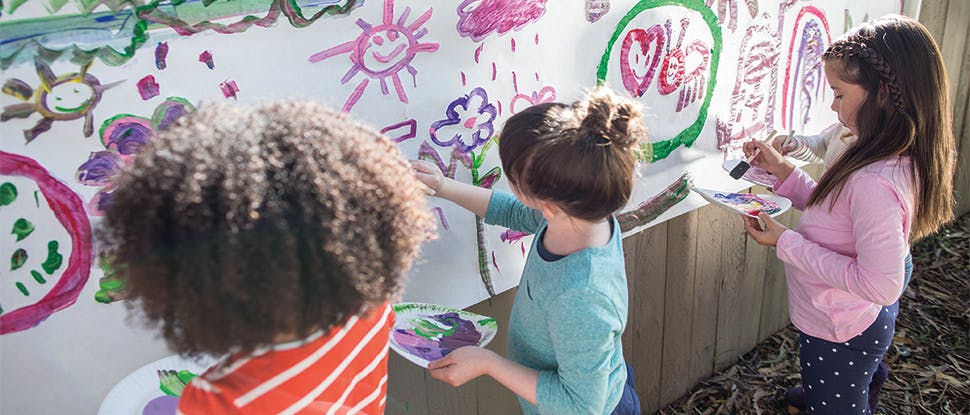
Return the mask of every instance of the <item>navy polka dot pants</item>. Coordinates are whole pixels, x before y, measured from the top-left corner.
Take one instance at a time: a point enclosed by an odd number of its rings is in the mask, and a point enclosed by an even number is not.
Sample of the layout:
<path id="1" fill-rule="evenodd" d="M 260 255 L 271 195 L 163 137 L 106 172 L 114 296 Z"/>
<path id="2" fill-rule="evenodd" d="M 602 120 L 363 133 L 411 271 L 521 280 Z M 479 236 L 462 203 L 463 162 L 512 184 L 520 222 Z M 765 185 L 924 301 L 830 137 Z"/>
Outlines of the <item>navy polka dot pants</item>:
<path id="1" fill-rule="evenodd" d="M 899 305 L 898 300 L 895 304 L 883 307 L 875 322 L 861 334 L 843 343 L 834 343 L 799 332 L 801 373 L 806 409 L 808 414 L 872 414 L 868 401 L 869 385 L 883 357 L 890 347 L 894 334 Z M 911 257 L 906 257 L 905 281 L 907 286 L 912 270 Z"/>

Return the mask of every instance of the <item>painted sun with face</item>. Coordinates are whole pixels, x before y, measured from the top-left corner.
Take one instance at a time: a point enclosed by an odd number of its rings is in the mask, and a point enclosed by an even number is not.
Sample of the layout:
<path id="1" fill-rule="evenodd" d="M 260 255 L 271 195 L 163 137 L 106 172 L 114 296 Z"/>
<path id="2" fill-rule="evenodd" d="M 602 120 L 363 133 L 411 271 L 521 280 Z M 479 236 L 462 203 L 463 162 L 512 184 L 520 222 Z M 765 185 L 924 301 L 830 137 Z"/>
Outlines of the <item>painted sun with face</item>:
<path id="1" fill-rule="evenodd" d="M 80 72 L 55 76 L 49 66 L 37 59 L 35 66 L 41 85 L 35 90 L 23 81 L 14 78 L 6 81 L 1 89 L 3 93 L 28 102 L 6 106 L 0 114 L 0 123 L 15 118 L 27 118 L 36 111 L 42 117 L 33 128 L 24 131 L 25 140 L 29 143 L 42 133 L 50 129 L 54 121 L 67 121 L 84 118 L 83 132 L 85 137 L 93 135 L 93 111 L 100 100 L 102 93 L 116 84 L 102 85 L 96 77 L 88 73 L 91 63 L 82 66 Z"/>
<path id="2" fill-rule="evenodd" d="M 388 80 L 390 80 L 401 102 L 407 103 L 408 99 L 400 78 L 399 72 L 405 68 L 410 74 L 415 87 L 417 70 L 410 64 L 418 52 L 434 52 L 440 46 L 436 43 L 422 43 L 418 40 L 428 33 L 428 29 L 421 26 L 430 19 L 433 10 L 429 9 L 410 24 L 405 23 L 411 12 L 410 7 L 406 7 L 395 23 L 394 18 L 394 0 L 384 0 L 382 23 L 376 26 L 359 19 L 355 23 L 364 31 L 355 39 L 311 55 L 308 61 L 315 63 L 339 54 L 350 53 L 349 58 L 353 64 L 340 81 L 345 84 L 362 71 L 367 77 L 360 82 L 344 104 L 343 111 L 349 111 L 364 92 L 371 78 L 379 80 L 382 94 L 389 94 Z"/>

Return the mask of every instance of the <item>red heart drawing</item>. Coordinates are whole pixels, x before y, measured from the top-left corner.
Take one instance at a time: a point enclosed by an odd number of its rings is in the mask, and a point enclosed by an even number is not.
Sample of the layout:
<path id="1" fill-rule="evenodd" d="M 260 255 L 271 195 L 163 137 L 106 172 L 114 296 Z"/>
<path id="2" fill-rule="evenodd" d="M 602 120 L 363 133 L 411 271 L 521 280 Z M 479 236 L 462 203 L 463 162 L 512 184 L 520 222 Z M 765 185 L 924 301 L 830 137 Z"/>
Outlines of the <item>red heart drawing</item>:
<path id="1" fill-rule="evenodd" d="M 556 90 L 551 86 L 546 86 L 537 91 L 532 91 L 531 96 L 521 93 L 517 94 L 511 99 L 510 106 L 513 114 L 518 112 L 516 109 L 516 103 L 520 100 L 527 101 L 530 107 L 541 103 L 552 102 L 556 100 Z"/>
<path id="2" fill-rule="evenodd" d="M 623 83 L 626 89 L 634 96 L 639 97 L 645 93 L 652 81 L 661 57 L 661 48 L 666 42 L 666 35 L 660 25 L 655 25 L 646 30 L 637 28 L 630 31 L 625 37 L 621 46 L 620 55 L 620 70 Z M 639 50 L 633 57 L 635 62 L 631 62 L 630 51 L 636 42 L 640 45 Z M 633 66 L 638 69 L 647 68 L 643 77 L 637 76 Z M 650 43 L 654 44 L 653 51 L 650 50 Z"/>

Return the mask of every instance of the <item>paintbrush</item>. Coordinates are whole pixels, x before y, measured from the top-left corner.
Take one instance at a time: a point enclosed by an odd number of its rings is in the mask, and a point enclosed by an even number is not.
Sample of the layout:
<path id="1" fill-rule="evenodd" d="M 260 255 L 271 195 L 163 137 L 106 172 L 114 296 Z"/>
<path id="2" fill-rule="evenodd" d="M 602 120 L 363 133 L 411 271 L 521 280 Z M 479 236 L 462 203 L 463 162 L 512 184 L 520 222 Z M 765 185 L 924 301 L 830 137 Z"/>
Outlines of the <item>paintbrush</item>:
<path id="1" fill-rule="evenodd" d="M 739 179 L 750 169 L 751 165 L 751 161 L 760 154 L 760 148 L 756 148 L 756 150 L 747 158 L 739 161 L 739 162 L 729 173 L 730 177 L 735 179 Z M 774 137 L 777 131 L 773 130 L 768 134 L 768 137 L 761 141 L 765 144 Z"/>

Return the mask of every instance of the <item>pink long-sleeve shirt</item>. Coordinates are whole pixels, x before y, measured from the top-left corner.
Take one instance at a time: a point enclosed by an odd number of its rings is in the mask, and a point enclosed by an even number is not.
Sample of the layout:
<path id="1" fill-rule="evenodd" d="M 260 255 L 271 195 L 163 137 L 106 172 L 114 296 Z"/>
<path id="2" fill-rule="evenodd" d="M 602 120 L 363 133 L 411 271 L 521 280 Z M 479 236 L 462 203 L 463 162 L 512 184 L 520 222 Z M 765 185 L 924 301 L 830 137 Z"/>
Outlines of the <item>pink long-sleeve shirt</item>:
<path id="1" fill-rule="evenodd" d="M 776 193 L 791 199 L 793 206 L 805 211 L 796 228 L 784 232 L 777 241 L 777 257 L 785 263 L 789 295 L 790 319 L 797 328 L 808 335 L 835 342 L 844 342 L 862 333 L 874 322 L 883 306 L 893 304 L 900 297 L 904 283 L 904 261 L 908 253 L 915 191 L 908 158 L 877 161 L 857 171 L 848 178 L 841 193 L 829 209 L 836 192 L 830 193 L 822 203 L 806 208 L 807 201 L 816 184 L 806 173 L 796 168 L 786 180 L 774 189 Z"/>

